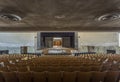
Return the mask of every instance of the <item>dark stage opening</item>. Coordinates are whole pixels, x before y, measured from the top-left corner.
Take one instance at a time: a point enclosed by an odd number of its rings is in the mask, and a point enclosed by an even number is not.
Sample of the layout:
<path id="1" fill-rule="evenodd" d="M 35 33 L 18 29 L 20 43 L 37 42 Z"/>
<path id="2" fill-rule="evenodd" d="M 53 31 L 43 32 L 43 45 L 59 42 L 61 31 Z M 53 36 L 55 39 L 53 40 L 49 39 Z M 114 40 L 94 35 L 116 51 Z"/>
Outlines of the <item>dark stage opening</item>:
<path id="1" fill-rule="evenodd" d="M 44 48 L 49 48 L 53 47 L 53 38 L 57 37 L 62 38 L 62 47 L 73 48 L 75 48 L 75 32 L 53 32 L 55 33 L 51 32 L 41 32 L 40 35 L 40 41 L 41 49 Z"/>

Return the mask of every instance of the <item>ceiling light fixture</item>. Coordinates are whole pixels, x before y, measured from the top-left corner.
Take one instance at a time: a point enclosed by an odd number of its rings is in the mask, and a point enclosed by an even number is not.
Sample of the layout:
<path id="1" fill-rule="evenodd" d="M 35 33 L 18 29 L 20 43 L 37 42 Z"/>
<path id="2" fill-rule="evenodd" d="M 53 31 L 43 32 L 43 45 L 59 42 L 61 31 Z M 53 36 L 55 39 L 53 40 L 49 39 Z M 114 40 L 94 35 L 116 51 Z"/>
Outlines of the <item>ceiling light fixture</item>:
<path id="1" fill-rule="evenodd" d="M 23 19 L 19 16 L 14 14 L 0 14 L 0 18 L 5 20 L 14 21 L 21 21 Z"/>
<path id="2" fill-rule="evenodd" d="M 110 14 L 105 14 L 97 18 L 98 21 L 104 21 L 115 20 L 120 19 L 120 13 L 108 13 Z"/>

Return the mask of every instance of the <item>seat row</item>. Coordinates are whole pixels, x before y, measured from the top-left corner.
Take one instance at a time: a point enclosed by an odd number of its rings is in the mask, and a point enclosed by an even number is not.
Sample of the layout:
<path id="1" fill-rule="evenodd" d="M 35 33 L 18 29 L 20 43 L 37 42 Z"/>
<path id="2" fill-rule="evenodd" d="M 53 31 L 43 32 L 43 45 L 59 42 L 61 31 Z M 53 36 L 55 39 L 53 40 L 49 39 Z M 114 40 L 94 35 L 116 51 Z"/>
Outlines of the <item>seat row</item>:
<path id="1" fill-rule="evenodd" d="M 61 66 L 63 67 L 60 66 L 56 67 L 51 66 L 53 67 L 45 66 L 47 67 L 41 66 L 43 67 L 39 66 L 41 67 L 37 66 L 33 67 L 26 66 L 24 67 L 0 67 L 0 71 L 8 72 L 11 71 L 17 71 L 21 72 L 32 71 L 39 72 L 48 71 L 52 72 L 65 71 L 70 71 L 68 72 L 77 71 L 82 71 L 86 72 L 91 71 L 101 71 L 101 67 L 100 66 L 88 67 L 79 66 L 71 67 L 67 67 L 69 66 L 65 67 Z"/>
<path id="2" fill-rule="evenodd" d="M 111 71 L 113 72 L 0 72 L 0 82 L 119 82 L 119 72 L 117 72 Z"/>
<path id="3" fill-rule="evenodd" d="M 109 65 L 105 65 L 101 66 L 26 66 L 20 67 L 14 66 L 0 67 L 0 71 L 8 71 L 6 70 L 11 71 L 17 71 L 21 72 L 30 71 L 35 71 L 39 72 L 44 71 L 55 71 L 53 72 L 58 71 L 86 71 L 84 72 L 93 71 L 119 71 L 120 70 L 120 66 L 118 65 L 113 65 L 115 66 L 111 65 L 113 66 Z"/>

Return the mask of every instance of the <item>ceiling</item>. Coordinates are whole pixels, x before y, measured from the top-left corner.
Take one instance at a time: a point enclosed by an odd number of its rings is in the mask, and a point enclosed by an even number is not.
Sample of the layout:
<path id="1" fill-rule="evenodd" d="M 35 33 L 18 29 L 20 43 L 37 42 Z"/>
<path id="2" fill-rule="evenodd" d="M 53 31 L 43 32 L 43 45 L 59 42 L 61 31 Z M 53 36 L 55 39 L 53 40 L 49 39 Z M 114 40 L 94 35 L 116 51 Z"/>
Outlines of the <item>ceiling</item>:
<path id="1" fill-rule="evenodd" d="M 112 20 L 105 20 L 101 21 L 97 20 L 100 16 L 110 13 L 120 13 L 120 0 L 0 0 L 0 13 L 16 14 L 17 15 L 21 17 L 23 19 L 20 21 L 12 21 L 0 18 L 0 31 L 120 31 L 120 19 Z"/>

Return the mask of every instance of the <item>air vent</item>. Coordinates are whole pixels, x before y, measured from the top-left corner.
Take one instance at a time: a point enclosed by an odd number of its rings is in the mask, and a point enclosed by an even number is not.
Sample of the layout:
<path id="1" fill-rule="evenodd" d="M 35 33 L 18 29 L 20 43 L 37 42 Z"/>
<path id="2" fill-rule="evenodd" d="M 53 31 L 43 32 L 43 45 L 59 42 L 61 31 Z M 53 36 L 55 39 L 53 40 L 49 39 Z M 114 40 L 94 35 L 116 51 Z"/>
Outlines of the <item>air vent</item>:
<path id="1" fill-rule="evenodd" d="M 14 14 L 0 14 L 0 18 L 5 20 L 12 21 L 21 21 L 23 19 L 19 16 Z"/>
<path id="2" fill-rule="evenodd" d="M 97 18 L 98 21 L 108 21 L 111 20 L 109 21 L 120 19 L 120 13 L 108 13 L 110 14 L 105 14 Z"/>

